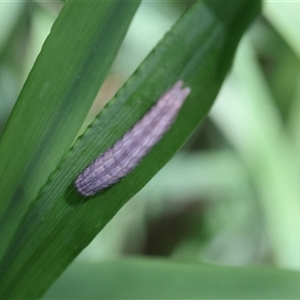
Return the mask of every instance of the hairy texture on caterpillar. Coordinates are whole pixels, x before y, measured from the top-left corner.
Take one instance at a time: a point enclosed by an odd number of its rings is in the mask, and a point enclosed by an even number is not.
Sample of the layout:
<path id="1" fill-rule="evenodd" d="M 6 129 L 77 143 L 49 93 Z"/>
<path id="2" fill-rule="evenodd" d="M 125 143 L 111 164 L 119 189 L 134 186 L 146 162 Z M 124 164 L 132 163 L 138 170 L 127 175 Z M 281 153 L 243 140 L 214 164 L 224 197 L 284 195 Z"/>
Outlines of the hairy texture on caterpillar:
<path id="1" fill-rule="evenodd" d="M 84 196 L 91 196 L 105 188 L 117 182 L 131 172 L 151 149 L 161 138 L 175 120 L 180 109 L 185 100 L 191 91 L 189 87 L 183 88 L 183 81 L 178 81 L 175 85 L 161 96 L 153 107 L 120 139 L 110 148 L 91 163 L 76 179 L 75 185 L 79 193 Z"/>

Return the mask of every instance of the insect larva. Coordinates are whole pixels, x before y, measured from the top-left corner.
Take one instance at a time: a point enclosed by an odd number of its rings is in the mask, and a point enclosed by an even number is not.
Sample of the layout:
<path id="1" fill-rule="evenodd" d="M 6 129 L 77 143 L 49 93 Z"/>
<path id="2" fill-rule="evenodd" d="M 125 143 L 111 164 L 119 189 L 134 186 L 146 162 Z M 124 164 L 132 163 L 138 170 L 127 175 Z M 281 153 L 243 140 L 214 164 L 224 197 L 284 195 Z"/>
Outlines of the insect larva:
<path id="1" fill-rule="evenodd" d="M 174 86 L 160 97 L 155 105 L 120 139 L 110 148 L 91 163 L 76 179 L 75 185 L 79 193 L 85 196 L 90 196 L 111 185 L 117 182 L 124 177 L 134 169 L 142 159 L 162 137 L 174 121 L 182 105 L 190 92 L 190 87 L 183 88 L 183 81 L 178 81 Z"/>

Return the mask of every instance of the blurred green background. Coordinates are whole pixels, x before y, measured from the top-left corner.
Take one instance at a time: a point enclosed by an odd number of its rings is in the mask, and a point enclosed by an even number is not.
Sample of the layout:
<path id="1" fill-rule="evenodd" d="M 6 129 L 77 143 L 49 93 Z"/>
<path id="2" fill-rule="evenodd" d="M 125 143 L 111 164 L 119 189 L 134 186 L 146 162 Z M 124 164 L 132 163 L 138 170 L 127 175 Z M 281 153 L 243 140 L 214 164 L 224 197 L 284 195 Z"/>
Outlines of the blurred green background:
<path id="1" fill-rule="evenodd" d="M 233 66 L 210 114 L 180 152 L 135 196 L 122 209 L 76 260 L 68 272 L 78 272 L 76 268 L 111 259 L 132 256 L 170 257 L 174 260 L 207 263 L 230 266 L 248 266 L 267 265 L 296 270 L 300 270 L 300 196 L 299 181 L 300 167 L 299 160 L 300 138 L 300 91 L 299 87 L 300 73 L 300 4 L 296 2 L 265 2 L 262 13 L 252 25 L 240 44 Z M 45 39 L 62 6 L 61 2 L 0 2 L 0 128 L 1 132 L 22 86 Z M 143 2 L 134 18 L 117 58 L 90 112 L 81 132 L 114 94 L 177 19 L 185 8 L 185 4 L 178 2 Z M 58 280 L 53 292 L 61 287 Z"/>

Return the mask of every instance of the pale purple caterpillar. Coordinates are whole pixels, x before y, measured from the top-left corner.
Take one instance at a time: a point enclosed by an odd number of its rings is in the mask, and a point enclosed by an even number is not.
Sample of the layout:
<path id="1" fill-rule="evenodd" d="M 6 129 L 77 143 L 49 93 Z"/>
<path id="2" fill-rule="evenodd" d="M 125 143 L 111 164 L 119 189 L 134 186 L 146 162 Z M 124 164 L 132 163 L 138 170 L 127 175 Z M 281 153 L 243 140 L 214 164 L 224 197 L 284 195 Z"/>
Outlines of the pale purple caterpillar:
<path id="1" fill-rule="evenodd" d="M 155 105 L 120 139 L 110 148 L 90 164 L 76 179 L 75 185 L 79 193 L 85 196 L 90 196 L 111 185 L 117 182 L 131 172 L 151 149 L 162 137 L 174 121 L 182 105 L 190 92 L 190 87 L 183 88 L 183 81 L 178 81 L 174 86 L 160 97 Z"/>

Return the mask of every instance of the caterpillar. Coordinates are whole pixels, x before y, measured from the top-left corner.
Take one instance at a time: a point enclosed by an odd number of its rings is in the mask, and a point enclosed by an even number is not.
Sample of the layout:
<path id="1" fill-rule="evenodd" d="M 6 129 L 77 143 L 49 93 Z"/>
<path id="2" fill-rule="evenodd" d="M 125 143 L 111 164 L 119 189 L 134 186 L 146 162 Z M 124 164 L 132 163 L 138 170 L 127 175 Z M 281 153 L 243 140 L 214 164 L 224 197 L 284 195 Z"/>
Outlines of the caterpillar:
<path id="1" fill-rule="evenodd" d="M 91 196 L 100 191 L 116 183 L 132 171 L 139 163 L 142 159 L 161 138 L 174 122 L 181 107 L 192 90 L 188 87 L 183 88 L 183 81 L 178 81 L 168 91 L 163 94 L 146 114 L 110 148 L 93 161 L 75 180 L 75 186 L 78 192 L 83 196 Z"/>

